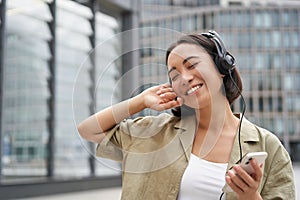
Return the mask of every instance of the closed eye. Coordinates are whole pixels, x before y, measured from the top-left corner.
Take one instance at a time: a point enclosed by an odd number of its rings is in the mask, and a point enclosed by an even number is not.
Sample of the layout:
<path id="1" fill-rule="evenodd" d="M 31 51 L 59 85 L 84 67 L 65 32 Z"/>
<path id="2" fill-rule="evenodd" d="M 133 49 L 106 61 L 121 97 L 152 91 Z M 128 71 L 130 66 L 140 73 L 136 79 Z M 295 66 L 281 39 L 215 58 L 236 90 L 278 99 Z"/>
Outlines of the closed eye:
<path id="1" fill-rule="evenodd" d="M 177 74 L 171 77 L 172 82 L 173 81 L 175 81 L 179 76 L 179 74 Z"/>
<path id="2" fill-rule="evenodd" d="M 187 67 L 187 69 L 191 69 L 195 68 L 198 63 L 199 65 L 199 62 L 197 62 Z"/>

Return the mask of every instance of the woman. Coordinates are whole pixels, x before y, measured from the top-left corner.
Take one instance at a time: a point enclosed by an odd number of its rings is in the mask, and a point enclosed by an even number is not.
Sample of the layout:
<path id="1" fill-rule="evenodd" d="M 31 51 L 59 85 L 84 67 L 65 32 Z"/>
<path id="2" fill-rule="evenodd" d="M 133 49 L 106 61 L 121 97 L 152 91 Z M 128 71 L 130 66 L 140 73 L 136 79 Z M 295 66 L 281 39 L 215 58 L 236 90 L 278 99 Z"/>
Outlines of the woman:
<path id="1" fill-rule="evenodd" d="M 96 155 L 122 162 L 122 199 L 180 199 L 228 199 L 295 199 L 293 175 L 291 161 L 288 154 L 277 138 L 272 134 L 244 119 L 242 115 L 232 113 L 230 105 L 240 94 L 242 84 L 232 55 L 227 52 L 220 38 L 215 31 L 203 34 L 187 35 L 182 37 L 167 50 L 166 59 L 171 84 L 164 84 L 152 87 L 132 98 L 98 112 L 82 122 L 78 127 L 78 131 L 83 138 L 98 143 Z M 259 165 L 255 159 L 250 161 L 255 173 L 249 175 L 236 163 L 243 153 L 265 151 L 269 154 L 264 165 Z M 164 113 L 157 116 L 149 116 L 133 119 L 127 119 L 132 115 L 141 111 L 146 108 L 150 108 L 159 111 L 173 109 L 174 115 Z M 224 196 L 222 190 L 227 192 Z"/>

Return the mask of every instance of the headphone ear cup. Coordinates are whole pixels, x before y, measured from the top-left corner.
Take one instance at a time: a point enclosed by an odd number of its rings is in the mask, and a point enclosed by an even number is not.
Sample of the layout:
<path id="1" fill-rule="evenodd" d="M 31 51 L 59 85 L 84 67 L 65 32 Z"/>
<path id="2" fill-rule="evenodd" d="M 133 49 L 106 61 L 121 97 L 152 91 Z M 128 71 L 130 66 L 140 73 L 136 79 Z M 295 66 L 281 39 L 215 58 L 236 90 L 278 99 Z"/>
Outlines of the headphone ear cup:
<path id="1" fill-rule="evenodd" d="M 222 57 L 216 56 L 214 60 L 217 67 L 217 68 L 222 75 L 228 75 L 229 73 L 229 69 L 233 67 L 231 66 L 229 66 L 226 60 L 225 61 Z"/>
<path id="2" fill-rule="evenodd" d="M 232 67 L 232 69 L 233 69 L 235 65 L 235 59 L 231 54 L 227 53 L 227 56 L 226 54 L 225 59 L 228 64 L 229 66 L 230 64 L 230 71 Z"/>
<path id="3" fill-rule="evenodd" d="M 215 59 L 215 64 L 216 64 L 218 69 L 221 74 L 225 75 L 229 75 L 230 71 L 232 71 L 235 67 L 235 61 L 234 57 L 229 54 L 228 54 L 224 57 L 216 56 Z"/>

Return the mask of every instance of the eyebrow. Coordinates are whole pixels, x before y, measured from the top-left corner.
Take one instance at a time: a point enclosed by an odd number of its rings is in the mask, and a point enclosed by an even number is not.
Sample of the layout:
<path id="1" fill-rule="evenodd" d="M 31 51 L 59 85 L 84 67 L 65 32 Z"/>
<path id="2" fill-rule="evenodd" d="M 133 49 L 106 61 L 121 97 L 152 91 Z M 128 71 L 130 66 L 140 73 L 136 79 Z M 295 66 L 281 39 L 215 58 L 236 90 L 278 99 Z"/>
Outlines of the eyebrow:
<path id="1" fill-rule="evenodd" d="M 186 58 L 185 58 L 182 63 L 183 64 L 185 64 L 187 62 L 189 62 L 187 61 L 193 58 L 199 58 L 199 56 L 190 56 Z"/>
<path id="2" fill-rule="evenodd" d="M 182 63 L 183 65 L 191 59 L 194 58 L 199 58 L 199 56 L 190 56 L 186 58 L 185 58 Z M 173 70 L 176 70 L 176 67 L 172 66 L 174 67 L 171 67 L 171 68 L 168 72 L 169 75 Z"/>

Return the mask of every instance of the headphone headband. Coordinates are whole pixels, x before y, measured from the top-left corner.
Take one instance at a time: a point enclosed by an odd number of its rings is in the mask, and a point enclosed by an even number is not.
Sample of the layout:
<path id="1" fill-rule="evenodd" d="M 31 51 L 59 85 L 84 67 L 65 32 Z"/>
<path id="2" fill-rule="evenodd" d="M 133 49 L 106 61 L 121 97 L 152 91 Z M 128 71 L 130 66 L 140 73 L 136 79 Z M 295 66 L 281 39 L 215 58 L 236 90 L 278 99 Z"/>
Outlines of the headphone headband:
<path id="1" fill-rule="evenodd" d="M 217 55 L 215 59 L 215 64 L 216 64 L 221 74 L 227 75 L 228 74 L 235 68 L 235 63 L 236 65 L 235 59 L 226 49 L 224 44 L 220 36 L 217 32 L 213 30 L 209 30 L 208 33 L 204 33 L 200 34 L 208 38 L 214 42 L 218 53 L 218 57 Z"/>

